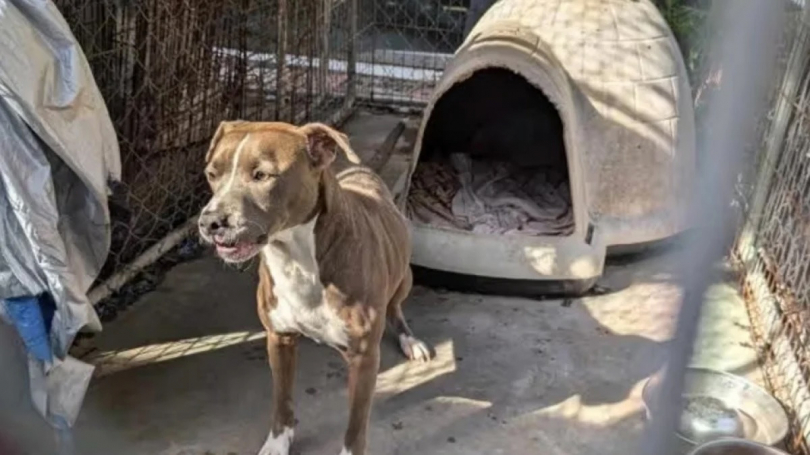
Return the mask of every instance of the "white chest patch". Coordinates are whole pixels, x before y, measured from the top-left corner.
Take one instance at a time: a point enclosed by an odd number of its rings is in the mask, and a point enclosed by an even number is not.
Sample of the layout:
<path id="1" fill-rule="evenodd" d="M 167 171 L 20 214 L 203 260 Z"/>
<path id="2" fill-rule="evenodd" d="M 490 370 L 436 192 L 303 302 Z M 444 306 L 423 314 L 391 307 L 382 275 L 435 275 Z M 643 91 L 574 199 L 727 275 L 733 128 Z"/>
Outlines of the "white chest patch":
<path id="1" fill-rule="evenodd" d="M 331 306 L 327 305 L 324 299 L 324 288 L 320 280 L 320 274 L 315 254 L 315 246 L 314 229 L 317 217 L 308 223 L 280 232 L 263 248 L 262 253 L 274 283 L 274 293 L 277 300 L 275 308 L 269 312 L 269 317 L 275 331 L 281 333 L 300 333 L 318 342 L 323 342 L 335 347 L 347 347 L 349 341 L 345 323 Z"/>

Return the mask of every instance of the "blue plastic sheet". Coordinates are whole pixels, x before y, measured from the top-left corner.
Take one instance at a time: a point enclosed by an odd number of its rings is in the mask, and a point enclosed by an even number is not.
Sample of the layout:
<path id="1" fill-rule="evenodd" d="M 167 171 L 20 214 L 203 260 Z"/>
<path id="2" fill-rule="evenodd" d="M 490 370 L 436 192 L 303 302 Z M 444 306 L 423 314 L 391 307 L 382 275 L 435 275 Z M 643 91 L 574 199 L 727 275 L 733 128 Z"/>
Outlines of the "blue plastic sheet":
<path id="1" fill-rule="evenodd" d="M 16 329 L 29 353 L 38 360 L 49 363 L 53 361 L 49 337 L 49 321 L 46 323 L 41 302 L 44 298 L 33 296 L 6 298 L 5 303 L 7 315 Z"/>

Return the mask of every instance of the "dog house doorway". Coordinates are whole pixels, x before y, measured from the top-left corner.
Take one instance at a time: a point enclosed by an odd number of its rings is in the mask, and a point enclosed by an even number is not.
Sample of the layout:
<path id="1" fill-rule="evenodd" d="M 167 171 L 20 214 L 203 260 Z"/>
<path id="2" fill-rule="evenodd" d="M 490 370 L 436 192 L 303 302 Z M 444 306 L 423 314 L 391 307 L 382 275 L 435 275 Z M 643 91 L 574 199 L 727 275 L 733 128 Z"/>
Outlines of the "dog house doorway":
<path id="1" fill-rule="evenodd" d="M 521 76 L 506 68 L 482 68 L 448 90 L 437 103 L 425 128 L 421 154 L 413 174 L 407 200 L 407 213 L 412 222 L 434 228 L 488 235 L 569 236 L 574 230 L 574 220 L 562 121 L 556 108 L 544 94 Z"/>

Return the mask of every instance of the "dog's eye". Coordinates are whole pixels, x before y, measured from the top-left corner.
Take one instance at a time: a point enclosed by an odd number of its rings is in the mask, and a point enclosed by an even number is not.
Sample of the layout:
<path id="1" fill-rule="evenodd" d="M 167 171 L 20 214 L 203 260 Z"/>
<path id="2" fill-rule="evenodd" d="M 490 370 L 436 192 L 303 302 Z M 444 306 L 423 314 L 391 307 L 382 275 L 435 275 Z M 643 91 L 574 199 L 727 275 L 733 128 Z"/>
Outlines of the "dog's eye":
<path id="1" fill-rule="evenodd" d="M 272 177 L 270 174 L 259 170 L 255 170 L 253 174 L 253 180 L 259 182 L 265 181 Z"/>
<path id="2" fill-rule="evenodd" d="M 206 178 L 210 181 L 212 181 L 216 179 L 216 174 L 212 171 L 206 171 Z"/>

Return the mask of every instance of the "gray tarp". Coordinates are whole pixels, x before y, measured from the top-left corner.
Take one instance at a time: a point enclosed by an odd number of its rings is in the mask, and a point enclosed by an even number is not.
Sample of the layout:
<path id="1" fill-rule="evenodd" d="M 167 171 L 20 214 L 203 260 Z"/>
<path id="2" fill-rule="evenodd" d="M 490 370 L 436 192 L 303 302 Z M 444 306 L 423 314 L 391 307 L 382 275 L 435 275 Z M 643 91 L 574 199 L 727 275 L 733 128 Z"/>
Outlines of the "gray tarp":
<path id="1" fill-rule="evenodd" d="M 70 377 L 73 373 L 85 375 L 90 368 L 75 368 L 76 361 L 65 356 L 78 330 L 101 330 L 100 322 L 86 295 L 106 258 L 109 248 L 109 216 L 106 199 L 108 181 L 120 179 L 120 159 L 116 136 L 106 108 L 84 55 L 61 14 L 52 2 L 32 0 L 0 0 L 0 299 L 49 292 L 57 305 L 51 332 L 52 349 L 57 358 L 53 365 L 32 365 L 32 388 L 38 409 L 48 415 L 58 409 L 71 424 L 77 410 L 78 403 L 60 402 L 62 393 L 84 395 L 84 390 L 66 390 L 66 384 L 76 380 L 77 387 L 86 386 L 84 378 Z M 62 384 L 53 383 L 58 377 Z"/>

